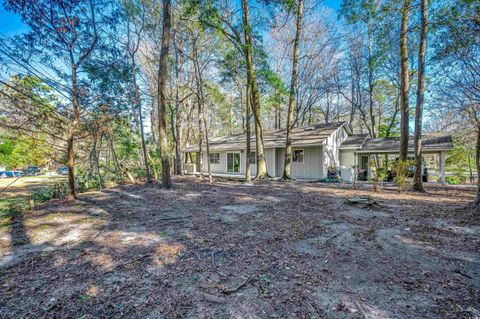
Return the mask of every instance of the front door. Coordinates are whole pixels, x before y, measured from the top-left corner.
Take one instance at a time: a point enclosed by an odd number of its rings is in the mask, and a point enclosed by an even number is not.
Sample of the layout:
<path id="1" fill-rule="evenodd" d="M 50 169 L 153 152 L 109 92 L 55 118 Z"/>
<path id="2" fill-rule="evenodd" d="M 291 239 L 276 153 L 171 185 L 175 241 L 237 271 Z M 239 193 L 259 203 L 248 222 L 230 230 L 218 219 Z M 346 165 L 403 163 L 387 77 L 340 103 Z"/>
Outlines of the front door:
<path id="1" fill-rule="evenodd" d="M 240 153 L 227 153 L 227 172 L 230 173 L 240 173 Z"/>

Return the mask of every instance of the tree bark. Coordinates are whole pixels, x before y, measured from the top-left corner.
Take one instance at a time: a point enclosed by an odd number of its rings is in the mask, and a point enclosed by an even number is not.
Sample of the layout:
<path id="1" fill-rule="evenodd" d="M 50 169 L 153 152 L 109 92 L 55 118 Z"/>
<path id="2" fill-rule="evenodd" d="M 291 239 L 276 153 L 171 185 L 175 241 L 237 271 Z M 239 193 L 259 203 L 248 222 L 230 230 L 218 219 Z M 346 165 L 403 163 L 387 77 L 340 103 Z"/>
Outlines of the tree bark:
<path id="1" fill-rule="evenodd" d="M 250 116 L 251 118 L 250 110 L 251 98 L 250 89 L 248 85 L 249 84 L 247 84 L 246 89 L 246 95 L 245 106 L 246 104 L 245 121 L 246 143 L 246 164 L 245 179 L 247 183 L 251 183 L 251 170 L 250 164 L 251 142 L 251 133 Z M 250 81 L 247 78 L 247 83 Z M 247 76 L 248 78 L 248 73 Z"/>
<path id="2" fill-rule="evenodd" d="M 157 115 L 156 100 L 155 102 L 154 92 L 151 92 L 152 96 L 151 97 L 151 107 L 150 114 L 152 133 L 152 143 L 153 145 L 157 145 L 157 140 L 154 127 L 157 127 L 157 121 L 156 119 Z"/>
<path id="3" fill-rule="evenodd" d="M 204 103 L 203 80 L 198 59 L 198 49 L 196 43 L 196 39 L 194 39 L 192 44 L 194 69 L 195 76 L 197 88 L 198 115 L 198 121 L 199 135 L 198 139 L 199 149 L 199 176 L 202 181 L 204 176 L 203 153 L 203 135 L 202 122 L 202 118 Z M 209 158 L 207 158 L 208 162 L 209 164 Z"/>
<path id="4" fill-rule="evenodd" d="M 68 178 L 68 193 L 67 200 L 75 200 L 76 198 L 75 184 L 74 167 L 75 156 L 74 151 L 74 139 L 75 131 L 76 127 L 80 120 L 80 113 L 79 96 L 77 81 L 77 66 L 72 60 L 71 68 L 72 72 L 71 77 L 72 101 L 73 111 L 73 117 L 71 122 L 68 128 L 67 135 L 67 156 Z"/>
<path id="5" fill-rule="evenodd" d="M 76 199 L 75 187 L 74 168 L 74 129 L 71 124 L 68 129 L 67 140 L 67 156 L 68 178 L 68 200 L 72 200 Z"/>
<path id="6" fill-rule="evenodd" d="M 477 130 L 476 151 L 476 160 L 477 180 L 477 192 L 475 200 L 473 204 L 472 205 L 472 211 L 476 213 L 480 213 L 480 123 L 477 123 Z"/>
<path id="7" fill-rule="evenodd" d="M 421 0 L 421 28 L 418 61 L 418 73 L 417 96 L 415 115 L 415 129 L 414 138 L 415 160 L 415 168 L 413 190 L 420 192 L 425 192 L 423 185 L 422 177 L 423 173 L 422 168 L 422 123 L 424 99 L 425 81 L 425 64 L 426 44 L 428 21 L 427 0 Z"/>
<path id="8" fill-rule="evenodd" d="M 142 147 L 144 162 L 146 173 L 147 183 L 152 183 L 152 182 L 148 161 L 148 157 L 147 155 L 148 151 L 146 145 L 144 130 L 143 124 L 143 120 L 141 104 L 138 100 L 138 105 L 137 104 L 138 109 L 139 121 L 140 130 Z M 140 98 L 139 88 L 135 81 L 136 90 L 137 92 L 136 94 L 138 99 Z"/>
<path id="9" fill-rule="evenodd" d="M 207 160 L 208 178 L 209 182 L 211 183 L 213 180 L 211 168 L 210 157 L 210 151 L 208 133 L 208 129 L 204 111 L 204 109 L 203 108 L 202 115 L 205 131 L 206 146 L 207 156 Z"/>
<path id="10" fill-rule="evenodd" d="M 160 56 L 160 60 L 158 74 L 158 111 L 159 133 L 160 149 L 162 169 L 162 186 L 167 189 L 171 189 L 172 185 L 170 173 L 170 166 L 168 154 L 168 143 L 166 127 L 166 84 L 168 73 L 168 60 L 170 41 L 171 17 L 171 0 L 164 0 L 163 5 L 163 21 L 162 40 Z"/>
<path id="11" fill-rule="evenodd" d="M 401 135 L 400 140 L 400 153 L 399 158 L 400 162 L 405 162 L 407 158 L 408 154 L 409 124 L 409 72 L 408 49 L 408 24 L 410 9 L 410 0 L 404 0 L 400 38 L 400 54 L 401 64 L 400 85 L 401 89 L 400 102 L 401 115 L 400 132 Z"/>
<path id="12" fill-rule="evenodd" d="M 292 157 L 291 134 L 293 118 L 293 109 L 294 105 L 297 86 L 298 74 L 298 50 L 300 39 L 302 26 L 303 4 L 303 0 L 298 0 L 297 6 L 296 19 L 296 30 L 294 42 L 293 47 L 293 51 L 292 70 L 290 87 L 287 119 L 286 134 L 286 147 L 284 169 L 282 178 L 286 180 L 291 180 L 291 165 Z"/>
<path id="13" fill-rule="evenodd" d="M 245 39 L 244 52 L 247 71 L 247 79 L 251 82 L 246 84 L 250 86 L 252 99 L 251 108 L 254 118 L 254 123 L 256 139 L 257 172 L 256 177 L 258 179 L 269 178 L 265 161 L 264 148 L 263 129 L 260 116 L 260 97 L 253 58 L 253 42 L 251 36 L 250 14 L 248 0 L 242 0 L 243 22 L 244 35 Z"/>
<path id="14" fill-rule="evenodd" d="M 369 97 L 369 111 L 371 131 L 371 138 L 377 138 L 377 133 L 375 129 L 376 124 L 374 110 L 374 73 L 373 75 L 374 62 L 372 49 L 373 43 L 373 39 L 372 22 L 369 22 L 368 27 L 368 75 Z"/>
<path id="15" fill-rule="evenodd" d="M 176 28 L 174 28 L 173 33 L 173 40 L 175 56 L 175 119 L 174 123 L 175 139 L 175 154 L 174 173 L 177 175 L 183 175 L 182 164 L 182 155 L 181 151 L 182 137 L 182 132 L 181 128 L 182 124 L 182 112 L 180 108 L 182 102 L 180 102 L 179 93 L 180 89 L 179 80 L 181 68 L 181 64 L 179 60 L 180 57 L 179 52 L 176 33 Z"/>

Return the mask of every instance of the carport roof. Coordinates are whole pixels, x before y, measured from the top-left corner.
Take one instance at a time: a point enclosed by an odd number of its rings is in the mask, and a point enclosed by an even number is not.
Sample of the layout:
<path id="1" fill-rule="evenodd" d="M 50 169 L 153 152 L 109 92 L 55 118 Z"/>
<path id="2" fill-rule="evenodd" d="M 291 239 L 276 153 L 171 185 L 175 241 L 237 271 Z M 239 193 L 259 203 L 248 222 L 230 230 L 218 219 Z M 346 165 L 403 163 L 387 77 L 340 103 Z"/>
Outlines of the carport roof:
<path id="1" fill-rule="evenodd" d="M 390 137 L 386 138 L 367 138 L 361 147 L 357 152 L 360 153 L 398 153 L 400 148 L 400 137 Z M 451 135 L 440 135 L 438 136 L 426 136 L 422 138 L 422 151 L 425 153 L 434 153 L 444 151 L 448 151 L 453 149 L 453 141 Z M 409 137 L 408 152 L 414 152 L 414 146 L 413 137 Z"/>

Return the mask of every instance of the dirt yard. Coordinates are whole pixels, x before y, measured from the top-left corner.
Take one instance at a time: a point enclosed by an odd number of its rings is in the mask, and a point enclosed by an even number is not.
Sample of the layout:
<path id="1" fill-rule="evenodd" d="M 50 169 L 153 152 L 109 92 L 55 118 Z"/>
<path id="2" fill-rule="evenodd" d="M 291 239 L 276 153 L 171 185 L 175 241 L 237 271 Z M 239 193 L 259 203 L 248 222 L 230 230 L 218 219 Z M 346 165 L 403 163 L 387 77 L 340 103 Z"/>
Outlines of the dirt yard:
<path id="1" fill-rule="evenodd" d="M 364 318 L 480 318 L 480 218 L 467 214 L 463 207 L 473 198 L 473 190 L 427 186 L 427 194 L 398 194 L 393 188 L 377 195 L 366 190 L 356 191 L 340 185 L 313 183 L 264 182 L 250 186 L 231 181 L 200 182 L 192 178 L 176 178 L 173 191 L 162 190 L 157 186 L 125 186 L 81 195 L 79 201 L 73 204 L 56 200 L 33 211 L 12 216 L 9 223 L 0 226 L 0 318 Z M 370 207 L 349 204 L 344 199 L 368 194 L 378 203 Z"/>

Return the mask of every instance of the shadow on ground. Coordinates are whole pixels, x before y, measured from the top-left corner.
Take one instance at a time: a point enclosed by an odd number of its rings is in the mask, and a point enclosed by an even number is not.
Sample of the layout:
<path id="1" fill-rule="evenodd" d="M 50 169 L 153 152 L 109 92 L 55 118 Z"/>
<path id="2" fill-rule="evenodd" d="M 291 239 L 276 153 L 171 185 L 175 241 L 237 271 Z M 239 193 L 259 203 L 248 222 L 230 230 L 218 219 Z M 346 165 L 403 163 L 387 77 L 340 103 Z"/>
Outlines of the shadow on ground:
<path id="1" fill-rule="evenodd" d="M 201 183 L 191 178 L 178 178 L 172 191 L 161 190 L 158 186 L 126 186 L 84 194 L 73 204 L 57 200 L 31 212 L 15 214 L 0 230 L 0 318 L 100 318 L 104 317 L 127 318 L 474 318 L 480 314 L 479 249 L 480 222 L 477 217 L 468 215 L 462 208 L 474 195 L 468 191 L 434 187 L 425 195 L 399 194 L 392 190 L 377 194 L 316 183 L 261 182 L 251 186 L 236 182 Z M 374 196 L 378 204 L 368 209 L 345 204 L 345 198 L 366 194 Z"/>

